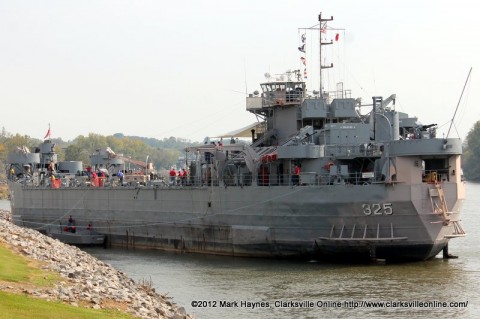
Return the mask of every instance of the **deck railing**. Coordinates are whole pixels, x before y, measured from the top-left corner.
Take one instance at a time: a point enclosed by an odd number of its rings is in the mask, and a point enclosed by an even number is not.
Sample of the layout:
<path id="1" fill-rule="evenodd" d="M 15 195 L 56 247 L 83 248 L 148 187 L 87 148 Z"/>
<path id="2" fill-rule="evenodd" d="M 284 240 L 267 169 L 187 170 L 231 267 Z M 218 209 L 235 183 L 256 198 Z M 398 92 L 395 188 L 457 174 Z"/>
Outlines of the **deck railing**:
<path id="1" fill-rule="evenodd" d="M 112 177 L 102 178 L 102 183 L 94 183 L 84 176 L 57 177 L 57 181 L 62 181 L 59 187 L 52 187 L 52 183 L 50 179 L 35 180 L 30 178 L 16 181 L 29 188 L 71 188 L 84 187 L 101 188 L 124 187 L 153 187 L 157 188 L 208 187 L 216 186 L 227 187 L 235 187 L 258 186 L 266 187 L 285 186 L 309 186 L 332 185 L 348 184 L 353 185 L 366 185 L 380 183 L 385 183 L 385 180 L 375 176 L 374 172 L 359 172 L 347 174 L 339 173 L 335 175 L 331 174 L 319 174 L 315 172 L 301 172 L 300 175 L 288 174 L 269 174 L 260 172 L 255 178 L 252 174 L 247 173 L 238 175 L 225 175 L 222 177 L 204 175 L 200 177 L 195 176 L 177 177 L 173 179 L 166 177 L 150 180 L 145 174 L 144 178 L 125 180 L 121 183 L 118 177 Z M 448 169 L 432 170 L 424 171 L 422 175 L 422 183 L 435 183 L 448 181 Z"/>

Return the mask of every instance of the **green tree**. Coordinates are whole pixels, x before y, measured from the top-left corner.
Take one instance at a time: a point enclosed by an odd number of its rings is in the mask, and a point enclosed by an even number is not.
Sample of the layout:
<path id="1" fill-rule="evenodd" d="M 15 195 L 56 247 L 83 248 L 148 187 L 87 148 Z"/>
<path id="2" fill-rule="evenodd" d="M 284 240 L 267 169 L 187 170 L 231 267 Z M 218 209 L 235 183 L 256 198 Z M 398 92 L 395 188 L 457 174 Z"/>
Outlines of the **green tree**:
<path id="1" fill-rule="evenodd" d="M 466 139 L 466 149 L 464 150 L 463 161 L 463 165 L 464 175 L 467 180 L 474 181 L 480 181 L 480 121 L 477 121 L 469 132 Z"/>
<path id="2" fill-rule="evenodd" d="M 120 133 L 110 136 L 104 136 L 90 132 L 87 136 L 80 135 L 72 141 L 65 142 L 60 138 L 51 140 L 55 145 L 55 151 L 58 155 L 58 161 L 82 161 L 84 165 L 90 165 L 90 156 L 98 149 L 109 147 L 117 154 L 121 154 L 130 158 L 142 161 L 148 156 L 148 160 L 153 163 L 155 168 L 160 169 L 165 169 L 175 164 L 180 156 L 184 155 L 184 148 L 193 145 L 190 141 L 183 139 L 172 137 L 161 140 L 132 136 L 126 136 Z M 0 164 L 5 163 L 6 158 L 8 153 L 19 147 L 28 147 L 32 153 L 43 141 L 31 138 L 29 136 L 17 134 L 13 135 L 9 133 L 3 128 L 0 132 Z"/>
<path id="3" fill-rule="evenodd" d="M 33 153 L 36 147 L 40 142 L 39 140 L 30 138 L 28 135 L 21 135 L 17 133 L 17 134 L 13 135 L 6 139 L 5 144 L 7 152 L 11 152 L 18 147 L 21 147 L 26 146 Z"/>
<path id="4" fill-rule="evenodd" d="M 72 144 L 65 148 L 65 160 L 68 161 L 82 161 L 86 166 L 89 162 L 89 157 L 90 153 L 86 150 L 79 147 L 79 146 L 75 144 Z"/>

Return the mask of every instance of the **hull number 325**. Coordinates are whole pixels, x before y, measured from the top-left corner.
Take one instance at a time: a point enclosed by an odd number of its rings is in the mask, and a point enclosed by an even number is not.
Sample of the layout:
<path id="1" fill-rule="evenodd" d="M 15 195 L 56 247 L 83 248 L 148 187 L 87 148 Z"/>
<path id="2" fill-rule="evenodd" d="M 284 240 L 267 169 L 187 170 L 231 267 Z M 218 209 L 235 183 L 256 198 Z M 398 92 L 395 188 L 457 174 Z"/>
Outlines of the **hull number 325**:
<path id="1" fill-rule="evenodd" d="M 394 214 L 393 213 L 392 203 L 376 203 L 368 204 L 364 203 L 366 204 L 362 204 L 363 213 L 367 216 L 390 215 Z"/>

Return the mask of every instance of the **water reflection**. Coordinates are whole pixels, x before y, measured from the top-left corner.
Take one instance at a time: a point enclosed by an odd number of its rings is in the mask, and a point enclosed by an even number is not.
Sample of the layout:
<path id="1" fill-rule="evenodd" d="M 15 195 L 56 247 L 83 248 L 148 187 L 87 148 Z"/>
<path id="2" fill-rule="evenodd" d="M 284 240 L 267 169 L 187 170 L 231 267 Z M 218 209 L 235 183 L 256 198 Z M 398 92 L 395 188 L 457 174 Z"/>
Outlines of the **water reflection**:
<path id="1" fill-rule="evenodd" d="M 478 272 L 472 272 L 464 268 L 468 262 L 461 259 L 445 261 L 439 258 L 425 262 L 388 265 L 333 265 L 317 263 L 309 263 L 192 255 L 182 255 L 154 252 L 89 249 L 88 251 L 132 276 L 137 280 L 146 279 L 151 280 L 158 291 L 167 292 L 173 297 L 175 302 L 186 306 L 187 310 L 201 318 L 240 318 L 249 317 L 274 318 L 294 316 L 308 318 L 325 317 L 366 317 L 381 318 L 385 316 L 432 317 L 445 318 L 453 316 L 469 315 L 479 301 L 477 293 L 479 279 Z M 373 301 L 397 301 L 408 302 L 417 301 L 469 301 L 472 307 L 465 308 L 415 308 L 414 314 L 411 308 L 378 308 L 319 307 L 308 308 L 290 307 L 282 308 L 273 306 L 275 301 L 328 301 L 339 302 L 364 300 Z M 191 302 L 200 300 L 215 301 L 225 300 L 232 301 L 268 302 L 271 307 L 266 309 L 230 308 L 198 308 L 191 307 Z"/>

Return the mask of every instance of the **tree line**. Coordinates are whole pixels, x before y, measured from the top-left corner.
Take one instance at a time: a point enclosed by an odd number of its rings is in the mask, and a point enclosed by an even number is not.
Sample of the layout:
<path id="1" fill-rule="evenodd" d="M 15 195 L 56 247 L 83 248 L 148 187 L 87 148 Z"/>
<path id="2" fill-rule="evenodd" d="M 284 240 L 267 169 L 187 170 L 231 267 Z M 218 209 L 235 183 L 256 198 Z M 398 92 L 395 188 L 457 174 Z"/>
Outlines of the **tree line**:
<path id="1" fill-rule="evenodd" d="M 464 143 L 464 153 L 462 159 L 462 165 L 464 173 L 465 180 L 480 182 L 480 121 L 477 121 L 471 129 L 468 134 Z"/>
<path id="2" fill-rule="evenodd" d="M 152 162 L 156 169 L 167 169 L 176 164 L 180 156 L 184 155 L 184 149 L 189 146 L 198 145 L 199 143 L 183 139 L 173 137 L 165 138 L 162 140 L 132 136 L 125 136 L 120 133 L 110 136 L 105 136 L 93 133 L 91 133 L 86 136 L 80 135 L 72 141 L 64 141 L 60 138 L 51 140 L 55 145 L 55 151 L 58 155 L 58 161 L 82 161 L 84 165 L 90 165 L 90 156 L 98 149 L 109 147 L 117 154 L 121 154 L 136 160 L 144 160 L 148 157 L 149 162 Z M 16 148 L 25 146 L 29 148 L 31 152 L 42 143 L 42 140 L 29 137 L 28 135 L 14 134 L 9 133 L 3 128 L 0 134 L 0 161 L 2 164 L 6 163 L 7 154 Z"/>

